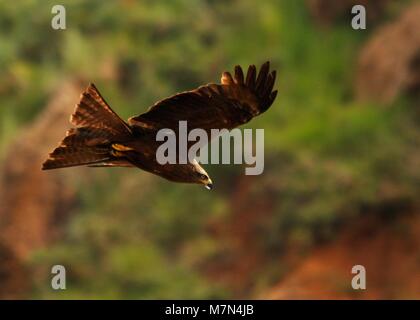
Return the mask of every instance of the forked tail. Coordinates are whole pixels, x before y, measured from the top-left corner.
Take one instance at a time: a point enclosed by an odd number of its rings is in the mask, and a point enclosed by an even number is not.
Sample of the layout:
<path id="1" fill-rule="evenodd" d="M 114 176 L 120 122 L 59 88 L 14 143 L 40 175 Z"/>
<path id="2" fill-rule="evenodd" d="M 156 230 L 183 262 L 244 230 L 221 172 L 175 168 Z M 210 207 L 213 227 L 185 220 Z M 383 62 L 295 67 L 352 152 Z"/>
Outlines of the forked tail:
<path id="1" fill-rule="evenodd" d="M 42 169 L 46 170 L 73 166 L 107 164 L 118 163 L 123 166 L 128 164 L 120 159 L 116 159 L 112 154 L 112 144 L 125 141 L 133 134 L 130 128 L 110 107 L 102 97 L 94 85 L 90 84 L 86 90 L 82 93 L 80 102 L 76 106 L 75 110 L 69 121 L 77 128 L 70 129 L 58 147 L 50 154 L 48 159 L 43 164 Z"/>

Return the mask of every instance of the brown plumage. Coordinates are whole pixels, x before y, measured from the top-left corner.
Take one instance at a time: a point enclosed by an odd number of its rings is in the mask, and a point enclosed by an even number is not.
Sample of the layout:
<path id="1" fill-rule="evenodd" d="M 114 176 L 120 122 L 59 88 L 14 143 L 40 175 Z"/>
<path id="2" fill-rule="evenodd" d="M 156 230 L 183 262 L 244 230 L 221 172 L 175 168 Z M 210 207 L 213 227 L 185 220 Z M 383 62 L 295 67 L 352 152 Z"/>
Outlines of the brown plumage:
<path id="1" fill-rule="evenodd" d="M 249 121 L 254 117 L 266 111 L 272 104 L 277 95 L 277 91 L 272 91 L 276 76 L 275 71 L 270 72 L 268 61 L 261 66 L 258 76 L 254 65 L 249 66 L 248 71 L 245 77 L 240 66 L 235 66 L 234 77 L 228 72 L 223 72 L 220 84 L 208 84 L 193 90 L 180 93 L 155 103 L 147 112 L 131 118 L 126 123 L 112 110 L 102 97 L 96 87 L 92 84 L 83 92 L 70 121 L 76 128 L 70 129 L 60 145 L 50 155 L 43 165 L 43 170 L 82 165 L 112 167 L 112 166 L 137 167 L 176 182 L 199 183 L 211 187 L 211 180 L 203 168 L 197 163 L 160 165 L 156 160 L 156 150 L 162 142 L 156 142 L 156 134 L 159 129 L 168 128 L 177 132 L 179 121 L 187 121 L 189 131 L 199 127 L 209 132 L 212 129 L 232 129 Z"/>

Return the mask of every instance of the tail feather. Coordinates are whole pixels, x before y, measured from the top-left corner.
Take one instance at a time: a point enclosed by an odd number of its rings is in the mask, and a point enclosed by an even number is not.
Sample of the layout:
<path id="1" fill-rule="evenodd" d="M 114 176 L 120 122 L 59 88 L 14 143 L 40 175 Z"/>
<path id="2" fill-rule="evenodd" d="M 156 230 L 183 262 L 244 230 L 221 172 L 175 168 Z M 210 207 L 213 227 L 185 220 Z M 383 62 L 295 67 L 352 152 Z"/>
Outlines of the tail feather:
<path id="1" fill-rule="evenodd" d="M 108 130 L 95 128 L 85 127 L 80 128 L 73 128 L 68 131 L 65 138 L 63 139 L 62 144 L 68 146 L 75 146 L 79 147 L 83 146 L 87 146 L 91 147 L 92 146 L 106 144 L 113 140 L 116 137 Z"/>
<path id="2" fill-rule="evenodd" d="M 42 169 L 44 170 L 83 165 L 89 165 L 116 161 L 111 148 L 112 143 L 121 142 L 128 139 L 132 133 L 130 127 L 112 110 L 99 93 L 94 85 L 90 84 L 86 90 L 82 93 L 80 102 L 76 106 L 75 111 L 71 117 L 70 122 L 77 127 L 70 129 L 58 147 L 50 154 L 48 159 L 44 163 Z"/>
<path id="3" fill-rule="evenodd" d="M 62 146 L 57 148 L 51 153 L 49 158 L 44 163 L 42 169 L 46 170 L 67 167 L 92 164 L 100 162 L 104 162 L 112 159 L 109 152 L 109 148 L 87 147 L 76 147 Z"/>
<path id="4" fill-rule="evenodd" d="M 76 105 L 76 109 L 70 119 L 70 122 L 77 127 L 86 127 L 102 129 L 106 129 L 113 133 L 115 136 L 121 135 L 125 137 L 126 135 L 131 133 L 131 129 L 111 108 L 102 97 L 94 84 L 90 84 L 84 93 L 82 93 L 80 102 Z"/>

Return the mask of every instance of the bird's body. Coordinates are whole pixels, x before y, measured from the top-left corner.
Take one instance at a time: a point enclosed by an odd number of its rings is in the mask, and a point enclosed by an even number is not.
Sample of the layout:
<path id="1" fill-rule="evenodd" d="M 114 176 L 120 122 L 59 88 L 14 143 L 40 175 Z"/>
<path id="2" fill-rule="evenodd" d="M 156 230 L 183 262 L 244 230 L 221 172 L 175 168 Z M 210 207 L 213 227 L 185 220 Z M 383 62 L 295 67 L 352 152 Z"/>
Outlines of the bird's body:
<path id="1" fill-rule="evenodd" d="M 86 165 L 96 167 L 137 167 L 175 182 L 198 183 L 211 187 L 212 182 L 205 170 L 194 160 L 184 164 L 161 164 L 157 162 L 156 153 L 162 142 L 156 139 L 157 132 L 162 129 L 170 129 L 177 132 L 179 121 L 187 121 L 189 130 L 201 128 L 208 132 L 212 129 L 231 129 L 247 122 L 270 107 L 276 96 L 277 91 L 272 91 L 275 79 L 275 71 L 269 72 L 269 65 L 267 61 L 262 67 L 257 77 L 255 66 L 250 66 L 245 79 L 241 68 L 236 66 L 234 78 L 228 72 L 224 72 L 220 84 L 209 84 L 190 91 L 182 92 L 154 104 L 147 112 L 131 118 L 126 123 L 112 110 L 99 93 L 94 85 L 90 84 L 83 94 L 71 118 L 71 123 L 77 127 L 68 131 L 66 136 L 61 143 L 50 155 L 43 165 L 44 170 L 75 166 Z"/>
<path id="2" fill-rule="evenodd" d="M 112 146 L 115 157 L 121 156 L 128 160 L 127 166 L 135 166 L 146 171 L 160 176 L 174 182 L 182 182 L 187 183 L 191 181 L 191 174 L 202 175 L 204 176 L 201 178 L 208 179 L 207 174 L 198 163 L 197 161 L 190 163 L 183 164 L 179 163 L 173 164 L 168 163 L 164 164 L 159 164 L 156 159 L 156 152 L 161 142 L 156 141 L 156 133 L 140 134 L 134 133 L 132 139 L 124 142 L 123 144 L 115 144 Z M 108 164 L 106 164 L 99 164 L 100 167 Z M 115 163 L 111 163 L 111 166 L 115 166 Z"/>

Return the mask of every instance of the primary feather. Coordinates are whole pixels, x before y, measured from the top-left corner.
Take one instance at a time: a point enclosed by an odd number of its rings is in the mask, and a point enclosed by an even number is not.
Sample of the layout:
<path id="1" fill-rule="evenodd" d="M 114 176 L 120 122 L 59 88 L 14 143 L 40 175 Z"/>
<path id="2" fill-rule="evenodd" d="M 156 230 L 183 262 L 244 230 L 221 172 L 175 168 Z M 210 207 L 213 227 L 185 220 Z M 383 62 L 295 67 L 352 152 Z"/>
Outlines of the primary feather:
<path id="1" fill-rule="evenodd" d="M 188 129 L 202 128 L 206 130 L 223 128 L 232 129 L 249 121 L 254 117 L 266 111 L 272 104 L 277 94 L 273 89 L 276 76 L 275 70 L 269 73 L 269 62 L 265 62 L 262 66 L 256 80 L 256 69 L 254 65 L 249 66 L 245 82 L 241 66 L 235 66 L 234 78 L 228 71 L 222 74 L 221 84 L 208 84 L 193 90 L 180 93 L 157 102 L 145 113 L 131 118 L 127 121 L 132 127 L 149 128 L 167 128 L 176 130 L 180 120 L 188 121 Z"/>

